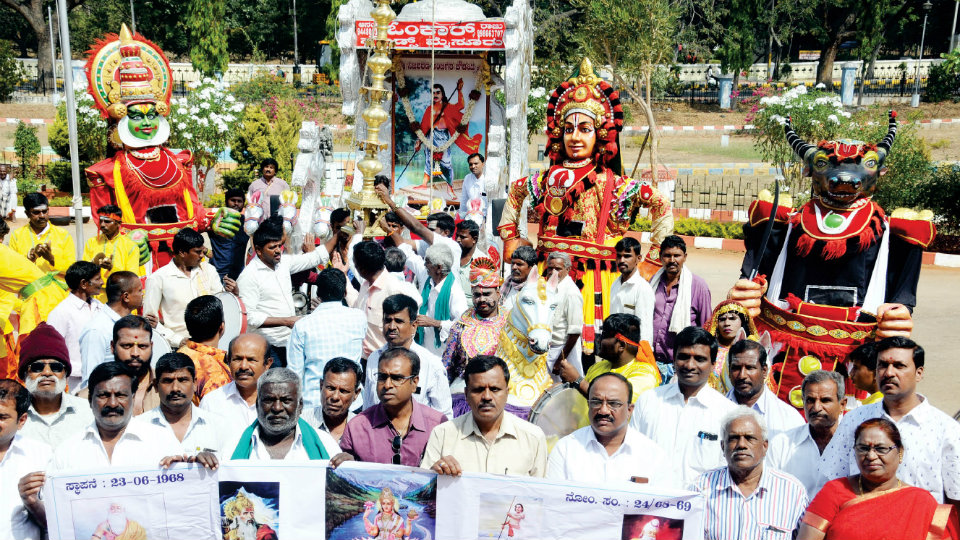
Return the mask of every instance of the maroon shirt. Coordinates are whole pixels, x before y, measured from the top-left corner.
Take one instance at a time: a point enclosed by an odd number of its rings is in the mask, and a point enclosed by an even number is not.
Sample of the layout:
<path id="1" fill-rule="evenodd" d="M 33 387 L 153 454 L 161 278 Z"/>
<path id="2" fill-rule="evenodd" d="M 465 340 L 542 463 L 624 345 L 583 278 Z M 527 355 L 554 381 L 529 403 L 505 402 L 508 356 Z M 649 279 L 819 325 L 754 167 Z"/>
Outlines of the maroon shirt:
<path id="1" fill-rule="evenodd" d="M 358 461 L 393 464 L 393 439 L 398 433 L 390 422 L 380 402 L 359 414 L 348 422 L 339 443 L 342 450 Z M 406 466 L 419 467 L 431 432 L 435 426 L 447 421 L 447 416 L 425 405 L 412 400 L 413 406 L 409 429 L 400 446 L 401 464 Z"/>

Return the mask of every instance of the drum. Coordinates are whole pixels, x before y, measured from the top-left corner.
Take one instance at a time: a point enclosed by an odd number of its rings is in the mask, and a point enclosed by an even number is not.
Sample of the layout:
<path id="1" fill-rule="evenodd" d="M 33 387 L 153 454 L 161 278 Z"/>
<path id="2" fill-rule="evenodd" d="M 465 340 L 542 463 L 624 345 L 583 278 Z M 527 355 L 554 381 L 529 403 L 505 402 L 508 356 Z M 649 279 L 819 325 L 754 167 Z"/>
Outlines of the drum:
<path id="1" fill-rule="evenodd" d="M 224 291 L 215 295 L 221 302 L 223 306 L 224 324 L 224 332 L 219 342 L 218 347 L 223 350 L 228 350 L 229 342 L 247 330 L 247 314 L 245 306 L 238 296 L 228 292 Z"/>
<path id="2" fill-rule="evenodd" d="M 543 393 L 532 406 L 528 421 L 540 427 L 545 433 L 549 451 L 559 439 L 572 433 L 578 429 L 589 425 L 588 405 L 586 399 L 578 390 L 567 383 L 560 383 L 552 387 Z"/>

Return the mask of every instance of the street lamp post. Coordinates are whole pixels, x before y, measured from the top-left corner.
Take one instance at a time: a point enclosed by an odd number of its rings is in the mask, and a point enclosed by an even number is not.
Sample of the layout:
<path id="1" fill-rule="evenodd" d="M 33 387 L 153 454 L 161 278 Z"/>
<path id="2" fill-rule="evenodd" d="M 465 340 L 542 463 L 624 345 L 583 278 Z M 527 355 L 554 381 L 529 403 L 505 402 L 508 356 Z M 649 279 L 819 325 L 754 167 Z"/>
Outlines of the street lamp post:
<path id="1" fill-rule="evenodd" d="M 83 206 L 81 194 L 78 149 L 78 140 L 75 97 L 73 87 L 72 52 L 70 41 L 67 6 L 66 0 L 57 0 L 58 20 L 60 26 L 61 56 L 63 61 L 64 79 L 64 90 L 66 105 L 66 112 L 68 127 L 68 136 L 72 179 L 74 218 L 76 228 L 75 241 L 77 260 L 81 259 L 84 245 L 83 234 L 83 221 L 82 212 Z"/>
<path id="2" fill-rule="evenodd" d="M 960 9 L 960 0 L 955 1 L 955 9 L 950 38 L 950 52 L 954 51 L 955 45 L 956 31 L 958 12 Z"/>
<path id="3" fill-rule="evenodd" d="M 294 49 L 294 56 L 293 79 L 295 87 L 300 85 L 301 71 L 298 54 L 297 18 L 296 7 L 296 0 L 292 0 L 293 8 L 293 27 Z"/>
<path id="4" fill-rule="evenodd" d="M 928 0 L 923 3 L 924 17 L 920 47 L 918 53 L 918 60 L 916 70 L 914 92 L 911 101 L 911 107 L 918 107 L 920 99 L 919 91 L 920 73 L 920 66 L 922 62 L 923 49 L 924 45 L 926 24 L 929 12 L 932 8 L 932 3 Z"/>

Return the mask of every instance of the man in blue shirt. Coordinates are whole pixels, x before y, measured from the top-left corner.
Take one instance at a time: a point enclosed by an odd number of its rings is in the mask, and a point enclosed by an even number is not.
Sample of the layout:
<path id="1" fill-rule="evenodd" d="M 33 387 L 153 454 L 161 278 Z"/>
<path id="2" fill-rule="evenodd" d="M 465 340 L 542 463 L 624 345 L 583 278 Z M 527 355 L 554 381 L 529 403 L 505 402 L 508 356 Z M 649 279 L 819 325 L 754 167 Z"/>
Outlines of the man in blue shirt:
<path id="1" fill-rule="evenodd" d="M 246 248 L 249 238 L 242 228 L 231 238 L 226 238 L 215 233 L 211 230 L 208 235 L 212 251 L 211 263 L 216 269 L 221 279 L 228 278 L 235 281 L 245 266 Z M 225 194 L 225 205 L 239 212 L 243 210 L 245 199 L 244 191 L 237 188 L 230 188 Z"/>

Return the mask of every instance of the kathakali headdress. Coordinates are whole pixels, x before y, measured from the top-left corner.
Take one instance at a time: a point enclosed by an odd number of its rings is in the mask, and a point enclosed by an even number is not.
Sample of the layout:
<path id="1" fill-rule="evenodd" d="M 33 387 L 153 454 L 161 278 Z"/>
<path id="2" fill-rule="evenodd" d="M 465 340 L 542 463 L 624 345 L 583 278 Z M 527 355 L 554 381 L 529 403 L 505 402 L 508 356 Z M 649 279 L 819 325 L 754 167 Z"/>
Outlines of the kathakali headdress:
<path id="1" fill-rule="evenodd" d="M 617 137 L 624 124 L 623 111 L 618 92 L 608 83 L 595 74 L 591 62 L 588 58 L 584 58 L 575 74 L 569 80 L 565 81 L 550 95 L 547 108 L 547 124 L 548 148 L 551 161 L 558 162 L 562 159 L 563 145 L 563 129 L 564 119 L 571 114 L 578 112 L 593 118 L 597 133 L 597 142 L 595 150 L 595 157 L 598 162 L 605 164 L 613 159 L 618 153 Z"/>
<path id="2" fill-rule="evenodd" d="M 124 23 L 119 35 L 109 34 L 97 42 L 88 53 L 89 57 L 85 69 L 89 84 L 88 89 L 103 117 L 118 120 L 126 116 L 128 107 L 140 103 L 153 103 L 160 114 L 166 117 L 169 113 L 172 90 L 172 74 L 168 61 L 159 47 L 139 34 L 132 35 Z"/>
<path id="3" fill-rule="evenodd" d="M 499 263 L 492 258 L 484 257 L 477 257 L 470 262 L 470 282 L 472 287 L 493 288 L 499 288 L 503 281 L 500 275 Z"/>

